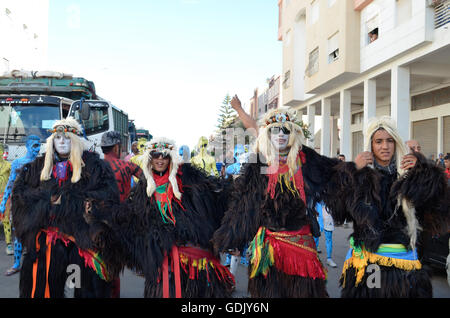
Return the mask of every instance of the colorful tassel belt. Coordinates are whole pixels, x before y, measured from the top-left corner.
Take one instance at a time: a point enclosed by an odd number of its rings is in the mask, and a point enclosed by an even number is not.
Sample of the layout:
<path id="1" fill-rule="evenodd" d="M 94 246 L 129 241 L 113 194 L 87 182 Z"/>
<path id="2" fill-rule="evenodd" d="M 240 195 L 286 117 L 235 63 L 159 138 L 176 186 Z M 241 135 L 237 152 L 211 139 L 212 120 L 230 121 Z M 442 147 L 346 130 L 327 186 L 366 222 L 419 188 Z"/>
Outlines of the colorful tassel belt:
<path id="1" fill-rule="evenodd" d="M 415 250 L 407 250 L 405 246 L 401 244 L 381 244 L 375 254 L 368 251 L 363 247 L 358 247 L 354 246 L 353 238 L 350 238 L 350 244 L 351 248 L 347 254 L 342 271 L 343 283 L 343 287 L 345 287 L 346 270 L 352 267 L 356 269 L 356 286 L 360 283 L 364 275 L 366 267 L 369 263 L 389 267 L 393 266 L 406 271 L 418 270 L 422 268 L 422 266 L 418 258 Z"/>
<path id="2" fill-rule="evenodd" d="M 318 258 L 314 240 L 311 234 L 310 225 L 306 225 L 297 231 L 292 231 L 272 232 L 264 227 L 260 227 L 254 239 L 250 244 L 250 262 L 252 267 L 250 277 L 253 278 L 260 274 L 266 277 L 271 266 L 275 266 L 279 270 L 289 275 L 292 275 L 313 278 L 326 279 L 326 271 Z"/>
<path id="3" fill-rule="evenodd" d="M 209 252 L 196 247 L 180 246 L 173 245 L 171 252 L 171 270 L 174 274 L 175 284 L 175 298 L 181 298 L 181 290 L 180 267 L 182 268 L 185 273 L 189 275 L 189 279 L 193 280 L 199 278 L 199 271 L 206 271 L 207 282 L 210 282 L 210 268 L 214 269 L 214 273 L 219 280 L 235 286 L 235 282 L 234 277 L 226 267 L 220 264 L 220 261 Z M 165 255 L 162 266 L 163 286 L 163 298 L 169 298 L 169 277 L 168 272 L 169 268 L 168 263 L 169 255 Z"/>
<path id="4" fill-rule="evenodd" d="M 50 298 L 50 291 L 48 281 L 48 276 L 50 264 L 51 252 L 52 247 L 56 242 L 56 240 L 61 240 L 67 247 L 70 242 L 77 244 L 74 237 L 61 232 L 56 228 L 41 229 L 36 238 L 36 252 L 39 252 L 40 248 L 39 238 L 42 233 L 46 233 L 46 283 L 44 298 Z M 88 267 L 95 271 L 100 278 L 106 281 L 110 281 L 111 279 L 107 271 L 105 264 L 100 257 L 98 252 L 88 249 L 86 250 L 78 248 L 79 255 L 85 260 L 85 267 Z M 33 265 L 33 281 L 31 298 L 34 298 L 37 279 L 37 274 L 38 260 L 37 257 Z"/>

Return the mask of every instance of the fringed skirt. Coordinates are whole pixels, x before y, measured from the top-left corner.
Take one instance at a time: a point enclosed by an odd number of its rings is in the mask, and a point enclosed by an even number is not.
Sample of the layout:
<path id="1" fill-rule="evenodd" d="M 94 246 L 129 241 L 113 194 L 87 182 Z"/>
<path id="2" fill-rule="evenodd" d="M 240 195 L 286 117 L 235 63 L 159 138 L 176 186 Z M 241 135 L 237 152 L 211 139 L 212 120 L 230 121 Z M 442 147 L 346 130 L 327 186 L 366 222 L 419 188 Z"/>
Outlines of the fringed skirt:
<path id="1" fill-rule="evenodd" d="M 415 251 L 407 250 L 402 244 L 382 244 L 376 253 L 372 253 L 362 248 L 351 248 L 344 263 L 342 274 L 340 282 L 342 288 L 341 297 L 346 298 L 428 298 L 432 297 L 432 288 L 430 278 L 424 269 L 423 269 Z"/>
<path id="2" fill-rule="evenodd" d="M 220 264 L 220 260 L 209 252 L 196 247 L 178 246 L 173 246 L 170 254 L 165 256 L 160 272 L 160 276 L 155 284 L 151 284 L 146 279 L 145 286 L 144 296 L 148 298 L 167 298 L 171 297 L 180 298 L 229 298 L 235 285 L 234 277 L 226 267 Z"/>
<path id="3" fill-rule="evenodd" d="M 24 257 L 20 278 L 20 298 L 63 298 L 66 280 L 73 276 L 74 289 L 74 296 L 77 298 L 109 298 L 111 295 L 111 282 L 112 278 L 107 267 L 97 251 L 81 249 L 77 245 L 74 237 L 61 232 L 57 228 L 51 227 L 38 232 L 35 241 L 35 246 L 30 247 L 29 251 Z"/>
<path id="4" fill-rule="evenodd" d="M 289 231 L 273 232 L 263 227 L 261 227 L 250 245 L 249 285 L 248 289 L 252 297 L 262 298 L 297 298 L 328 297 L 325 286 L 326 280 L 326 271 L 319 259 L 309 225 L 307 225 L 296 231 Z"/>

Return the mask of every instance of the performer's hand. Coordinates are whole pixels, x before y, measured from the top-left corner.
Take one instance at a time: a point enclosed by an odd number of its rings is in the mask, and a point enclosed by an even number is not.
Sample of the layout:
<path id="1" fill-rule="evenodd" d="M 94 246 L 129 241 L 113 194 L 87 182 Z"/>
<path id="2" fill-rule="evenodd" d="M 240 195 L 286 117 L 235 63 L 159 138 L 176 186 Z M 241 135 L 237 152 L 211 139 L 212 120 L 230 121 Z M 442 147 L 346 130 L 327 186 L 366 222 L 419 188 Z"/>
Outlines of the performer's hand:
<path id="1" fill-rule="evenodd" d="M 61 202 L 61 197 L 57 195 L 52 195 L 51 198 L 51 204 L 54 205 L 59 205 Z"/>
<path id="2" fill-rule="evenodd" d="M 368 150 L 357 155 L 354 161 L 358 170 L 363 168 L 370 164 L 373 164 L 373 154 L 370 152 Z"/>
<path id="3" fill-rule="evenodd" d="M 92 209 L 92 200 L 90 199 L 86 199 L 84 203 L 85 213 L 86 214 L 90 214 Z"/>
<path id="4" fill-rule="evenodd" d="M 230 254 L 234 256 L 239 256 L 240 255 L 240 251 L 238 249 L 234 249 L 234 251 L 230 251 Z"/>
<path id="5" fill-rule="evenodd" d="M 234 95 L 230 103 L 233 109 L 237 111 L 237 110 L 241 109 L 241 102 L 238 97 L 237 95 Z"/>
<path id="6" fill-rule="evenodd" d="M 414 167 L 417 161 L 417 159 L 414 155 L 410 154 L 408 154 L 403 157 L 401 162 L 400 164 L 400 168 L 404 170 L 410 169 Z"/>

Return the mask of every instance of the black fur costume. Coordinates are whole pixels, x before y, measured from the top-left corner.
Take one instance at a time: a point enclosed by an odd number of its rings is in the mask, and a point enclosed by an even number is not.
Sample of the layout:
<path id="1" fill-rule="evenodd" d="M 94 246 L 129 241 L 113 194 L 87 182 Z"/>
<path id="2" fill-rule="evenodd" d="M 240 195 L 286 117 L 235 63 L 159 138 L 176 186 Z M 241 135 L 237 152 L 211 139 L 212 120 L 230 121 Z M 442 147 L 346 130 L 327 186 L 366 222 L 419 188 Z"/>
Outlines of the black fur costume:
<path id="1" fill-rule="evenodd" d="M 124 203 L 111 214 L 99 213 L 95 216 L 109 225 L 116 236 L 116 240 L 122 244 L 123 258 L 127 266 L 144 275 L 145 279 L 144 298 L 163 298 L 163 288 L 162 266 L 166 253 L 168 256 L 170 297 L 175 297 L 174 262 L 171 252 L 174 246 L 182 247 L 186 246 L 199 248 L 206 251 L 211 251 L 210 240 L 214 232 L 218 228 L 225 209 L 229 184 L 214 177 L 209 177 L 202 171 L 190 164 L 182 164 L 178 169 L 177 177 L 181 182 L 181 207 L 176 200 L 172 200 L 173 214 L 177 223 L 164 222 L 155 200 L 155 193 L 149 198 L 146 191 L 147 187 L 147 181 L 143 175 L 128 202 Z M 185 268 L 180 267 L 181 297 L 186 298 L 203 297 L 207 298 L 220 297 L 230 297 L 234 281 L 232 275 L 227 271 L 223 276 L 216 273 L 217 267 L 212 267 L 209 262 L 206 269 L 198 270 L 185 264 Z M 219 260 L 218 255 L 214 255 L 215 260 Z M 196 276 L 190 278 L 190 274 Z"/>
<path id="2" fill-rule="evenodd" d="M 12 216 L 17 237 L 26 247 L 28 253 L 24 256 L 22 268 L 20 274 L 20 297 L 31 297 L 33 281 L 33 263 L 37 260 L 37 269 L 36 288 L 34 297 L 43 297 L 46 283 L 46 232 L 40 232 L 51 228 L 56 228 L 61 232 L 74 238 L 76 243 L 70 242 L 66 246 L 59 238 L 51 245 L 50 264 L 48 278 L 48 285 L 50 289 L 50 297 L 64 297 L 64 287 L 67 277 L 73 272 L 67 270 L 70 264 L 79 264 L 81 275 L 81 288 L 75 288 L 75 297 L 110 297 L 111 291 L 111 283 L 101 279 L 91 268 L 85 266 L 85 261 L 79 254 L 79 249 L 99 251 L 101 259 L 105 262 L 110 278 L 115 277 L 120 273 L 121 265 L 118 261 L 117 247 L 112 245 L 113 240 L 107 237 L 108 232 L 104 224 L 93 221 L 86 222 L 84 200 L 93 198 L 93 211 L 100 209 L 108 209 L 119 202 L 119 196 L 115 178 L 109 165 L 99 158 L 98 154 L 85 151 L 82 156 L 85 165 L 82 169 L 81 178 L 77 183 L 72 184 L 70 180 L 72 173 L 68 170 L 68 179 L 61 187 L 53 176 L 47 181 L 40 181 L 40 176 L 44 163 L 44 157 L 39 157 L 34 161 L 24 166 L 14 185 L 12 200 Z M 51 205 L 51 199 L 53 195 L 61 197 L 60 204 Z M 36 251 L 36 243 L 40 246 L 40 251 Z M 39 239 L 37 243 L 35 239 L 39 233 Z"/>
<path id="3" fill-rule="evenodd" d="M 285 189 L 281 191 L 279 182 L 276 186 L 274 199 L 271 199 L 267 191 L 269 177 L 261 172 L 261 168 L 268 166 L 260 162 L 258 157 L 258 162 L 244 165 L 243 172 L 236 180 L 230 199 L 229 207 L 222 221 L 221 227 L 215 233 L 213 239 L 215 249 L 219 251 L 225 251 L 236 248 L 241 250 L 245 244 L 251 241 L 257 232 L 259 227 L 263 226 L 274 231 L 295 231 L 306 225 L 314 225 L 316 214 L 312 209 L 307 209 L 303 200 Z M 325 279 L 289 275 L 271 266 L 266 279 L 262 274 L 249 279 L 248 289 L 252 297 L 286 298 L 291 297 L 328 297 L 325 285 Z M 302 170 L 306 197 L 306 201 L 309 207 L 314 207 L 316 202 L 324 200 L 329 181 L 334 180 L 340 180 L 339 176 L 335 175 L 338 171 L 332 168 L 341 161 L 320 155 L 304 145 L 302 149 L 306 157 L 306 161 L 302 166 Z M 249 264 L 249 275 L 252 270 L 252 264 Z"/>
<path id="4" fill-rule="evenodd" d="M 407 233 L 407 223 L 401 205 L 396 209 L 399 194 L 409 200 L 415 207 L 417 219 L 423 228 L 429 229 L 434 233 L 447 231 L 448 211 L 448 192 L 445 177 L 441 170 L 418 153 L 414 153 L 418 160 L 414 168 L 410 169 L 403 177 L 399 178 L 396 171 L 390 173 L 384 170 L 379 170 L 366 167 L 359 170 L 354 169 L 347 174 L 347 186 L 345 192 L 335 192 L 334 197 L 346 197 L 345 207 L 332 206 L 332 200 L 328 202 L 334 211 L 348 211 L 348 216 L 353 222 L 354 231 L 352 235 L 355 246 L 363 246 L 368 251 L 374 253 L 382 243 L 393 243 L 402 244 L 408 248 L 410 244 L 410 238 Z M 381 288 L 371 288 L 367 281 L 372 272 L 367 271 L 357 284 L 355 267 L 349 267 L 344 271 L 340 281 L 342 288 L 341 297 L 350 298 L 432 297 L 432 288 L 429 276 L 424 269 L 405 270 L 392 266 L 385 266 L 378 264 L 380 269 Z M 330 198 L 334 196 L 330 193 Z"/>

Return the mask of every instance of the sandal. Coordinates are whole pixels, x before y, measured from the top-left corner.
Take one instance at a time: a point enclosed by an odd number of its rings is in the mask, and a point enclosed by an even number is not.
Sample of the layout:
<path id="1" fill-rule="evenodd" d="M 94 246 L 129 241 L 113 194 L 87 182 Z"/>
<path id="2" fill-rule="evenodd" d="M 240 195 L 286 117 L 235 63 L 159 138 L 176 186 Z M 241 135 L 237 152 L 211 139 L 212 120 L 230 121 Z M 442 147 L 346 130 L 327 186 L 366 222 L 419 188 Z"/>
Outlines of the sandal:
<path id="1" fill-rule="evenodd" d="M 10 276 L 15 274 L 19 272 L 20 270 L 20 268 L 16 268 L 12 267 L 6 271 L 5 274 L 6 276 Z"/>

